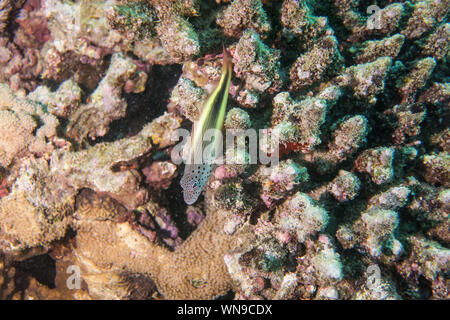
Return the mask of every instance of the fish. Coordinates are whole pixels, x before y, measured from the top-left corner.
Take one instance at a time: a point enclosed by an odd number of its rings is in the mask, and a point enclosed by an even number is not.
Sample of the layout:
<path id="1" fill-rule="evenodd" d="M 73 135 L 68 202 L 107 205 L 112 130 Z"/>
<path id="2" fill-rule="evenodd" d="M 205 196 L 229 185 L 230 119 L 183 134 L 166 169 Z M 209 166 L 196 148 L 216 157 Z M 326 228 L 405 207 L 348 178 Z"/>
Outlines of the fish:
<path id="1" fill-rule="evenodd" d="M 183 190 L 183 197 L 186 204 L 190 205 L 196 202 L 203 190 L 210 176 L 217 156 L 216 152 L 223 142 L 221 133 L 223 126 L 225 116 L 232 73 L 232 61 L 231 56 L 225 48 L 223 48 L 223 55 L 222 72 L 220 80 L 217 86 L 208 98 L 201 112 L 199 120 L 194 122 L 191 138 L 188 158 L 185 167 L 183 176 L 179 182 Z M 204 141 L 204 134 L 210 129 L 215 129 L 211 141 Z"/>

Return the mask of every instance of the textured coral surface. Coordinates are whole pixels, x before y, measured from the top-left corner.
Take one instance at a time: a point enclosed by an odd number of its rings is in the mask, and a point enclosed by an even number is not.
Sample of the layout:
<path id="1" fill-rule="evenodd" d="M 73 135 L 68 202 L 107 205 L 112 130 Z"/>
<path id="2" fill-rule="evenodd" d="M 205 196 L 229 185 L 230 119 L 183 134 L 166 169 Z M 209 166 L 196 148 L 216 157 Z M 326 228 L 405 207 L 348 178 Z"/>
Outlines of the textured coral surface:
<path id="1" fill-rule="evenodd" d="M 379 1 L 357 0 L 244 0 L 222 1 L 196 0 L 0 0 L 0 299 L 278 299 L 444 299 L 450 299 L 450 198 L 449 67 L 450 33 L 448 0 L 399 0 Z M 199 200 L 190 206 L 184 202 L 180 182 L 185 166 L 174 154 L 180 143 L 179 128 L 189 132 L 221 77 L 223 50 L 230 52 L 233 68 L 224 125 L 228 133 L 265 129 L 268 134 L 239 140 L 245 148 L 236 149 L 224 144 L 227 161 L 215 167 Z M 279 161 L 270 165 L 252 159 L 250 153 L 255 143 L 270 156 L 279 155 Z"/>

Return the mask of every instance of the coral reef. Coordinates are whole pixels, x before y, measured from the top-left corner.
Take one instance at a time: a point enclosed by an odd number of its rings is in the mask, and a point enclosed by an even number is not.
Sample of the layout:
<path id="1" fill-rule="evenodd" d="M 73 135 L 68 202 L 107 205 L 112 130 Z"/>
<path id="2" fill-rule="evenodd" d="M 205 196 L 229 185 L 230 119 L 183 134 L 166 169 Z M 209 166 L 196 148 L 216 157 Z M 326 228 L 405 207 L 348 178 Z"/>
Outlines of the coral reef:
<path id="1" fill-rule="evenodd" d="M 324 300 L 449 299 L 450 221 L 449 92 L 448 73 L 449 43 L 448 0 L 381 1 L 343 0 L 322 1 L 290 0 L 271 1 L 141 0 L 0 0 L 0 299 L 214 299 L 222 297 L 235 299 Z M 188 205 L 184 202 L 180 181 L 186 166 L 181 162 L 186 140 L 211 93 L 218 100 L 228 99 L 223 124 L 234 144 L 223 144 L 223 162 L 214 167 L 197 202 Z M 218 90 L 224 56 L 229 53 L 232 64 L 229 92 Z"/>
<path id="2" fill-rule="evenodd" d="M 5 0 L 0 2 L 0 82 L 9 84 L 13 90 L 19 89 L 32 90 L 38 84 L 43 67 L 40 51 L 45 42 L 50 38 L 49 32 L 47 28 L 47 23 L 40 9 L 41 5 L 41 0 L 14 1 Z M 15 24 L 19 25 L 15 33 L 10 34 L 7 27 Z"/>
<path id="3" fill-rule="evenodd" d="M 88 136 L 93 139 L 103 136 L 107 133 L 111 122 L 125 116 L 127 107 L 126 103 L 121 96 L 121 91 L 129 87 L 134 92 L 140 92 L 144 90 L 143 86 L 146 80 L 146 74 L 136 74 L 136 66 L 131 60 L 126 58 L 121 53 L 117 53 L 112 56 L 109 68 L 105 76 L 99 84 L 96 89 L 88 99 L 88 103 L 81 106 L 71 114 L 69 121 L 68 136 L 75 139 L 80 140 Z M 132 83 L 134 77 L 138 83 Z"/>
<path id="4" fill-rule="evenodd" d="M 30 154 L 35 154 L 41 156 L 48 155 L 54 148 L 52 141 L 57 135 L 57 128 L 59 124 L 57 118 L 47 112 L 44 107 L 14 95 L 10 88 L 0 83 L 0 167 L 7 168 L 15 161 Z"/>
<path id="5" fill-rule="evenodd" d="M 261 1 L 253 0 L 235 0 L 219 14 L 217 18 L 217 24 L 223 28 L 225 35 L 233 37 L 240 37 L 244 30 L 254 30 L 260 34 L 263 35 L 269 32 L 271 28 L 267 15 L 263 8 Z"/>
<path id="6" fill-rule="evenodd" d="M 239 40 L 233 52 L 233 58 L 234 70 L 237 77 L 242 79 L 245 88 L 251 92 L 259 93 L 266 92 L 273 93 L 279 91 L 282 84 L 280 72 L 279 57 L 279 53 L 267 47 L 261 40 L 258 34 L 253 31 L 245 31 Z"/>
<path id="7" fill-rule="evenodd" d="M 336 74 L 342 66 L 341 61 L 341 56 L 339 52 L 337 39 L 333 36 L 327 36 L 317 40 L 317 41 L 312 48 L 297 59 L 291 68 L 290 75 L 291 84 L 294 89 L 299 89 L 313 84 L 319 81 L 325 81 L 329 77 Z"/>

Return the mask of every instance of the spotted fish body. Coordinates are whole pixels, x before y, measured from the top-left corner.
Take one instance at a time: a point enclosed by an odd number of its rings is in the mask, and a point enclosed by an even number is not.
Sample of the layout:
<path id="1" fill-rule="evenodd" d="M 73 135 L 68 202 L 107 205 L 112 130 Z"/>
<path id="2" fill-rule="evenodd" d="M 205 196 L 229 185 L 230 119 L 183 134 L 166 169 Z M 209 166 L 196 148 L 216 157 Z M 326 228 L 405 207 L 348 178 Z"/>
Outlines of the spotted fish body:
<path id="1" fill-rule="evenodd" d="M 195 122 L 192 131 L 189 158 L 186 164 L 183 177 L 180 182 L 183 192 L 184 201 L 189 205 L 196 202 L 212 172 L 213 162 L 216 157 L 215 150 L 218 145 L 222 143 L 220 134 L 215 134 L 211 141 L 204 141 L 203 137 L 206 131 L 210 129 L 216 129 L 216 133 L 222 130 L 225 115 L 232 72 L 232 62 L 229 54 L 224 48 L 223 55 L 223 66 L 221 78 L 218 85 L 208 99 L 201 113 L 199 120 Z M 204 154 L 206 148 L 208 153 Z M 202 162 L 197 160 L 202 158 Z"/>

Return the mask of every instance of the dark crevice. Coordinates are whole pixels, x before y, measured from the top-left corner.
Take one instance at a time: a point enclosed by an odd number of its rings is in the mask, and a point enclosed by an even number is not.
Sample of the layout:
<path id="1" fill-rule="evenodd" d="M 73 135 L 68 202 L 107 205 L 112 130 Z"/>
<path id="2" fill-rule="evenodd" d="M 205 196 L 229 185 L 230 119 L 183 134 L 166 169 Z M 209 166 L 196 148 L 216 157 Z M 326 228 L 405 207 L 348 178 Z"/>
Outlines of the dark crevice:
<path id="1" fill-rule="evenodd" d="M 40 283 L 52 289 L 55 289 L 56 265 L 55 261 L 47 254 L 32 257 L 23 261 L 17 261 L 12 264 L 16 269 L 15 279 L 16 289 L 19 289 L 20 291 L 24 290 L 28 287 L 29 281 L 30 276 L 36 279 Z"/>
<path id="2" fill-rule="evenodd" d="M 182 66 L 178 64 L 170 65 L 153 65 L 146 84 L 146 88 L 144 92 L 139 94 L 127 93 L 123 93 L 123 97 L 127 103 L 127 108 L 126 117 L 112 122 L 108 133 L 102 139 L 97 139 L 96 143 L 101 142 L 109 142 L 118 140 L 124 137 L 135 135 L 148 123 L 160 116 L 167 110 L 167 105 L 173 88 L 176 84 L 182 72 Z"/>

